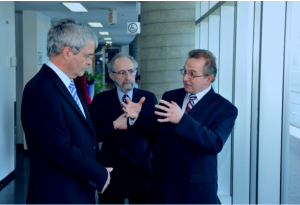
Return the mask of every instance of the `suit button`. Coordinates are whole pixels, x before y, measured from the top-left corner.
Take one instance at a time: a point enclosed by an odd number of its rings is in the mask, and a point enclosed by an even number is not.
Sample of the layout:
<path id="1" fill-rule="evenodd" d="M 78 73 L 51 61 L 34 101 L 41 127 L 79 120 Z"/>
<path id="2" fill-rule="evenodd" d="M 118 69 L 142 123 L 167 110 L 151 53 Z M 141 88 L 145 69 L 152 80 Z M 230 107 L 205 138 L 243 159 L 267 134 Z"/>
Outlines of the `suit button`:
<path id="1" fill-rule="evenodd" d="M 123 149 L 120 150 L 123 152 Z"/>
<path id="2" fill-rule="evenodd" d="M 136 150 L 136 148 L 133 148 L 133 150 Z"/>
<path id="3" fill-rule="evenodd" d="M 96 150 L 96 146 L 94 144 L 93 149 Z"/>
<path id="4" fill-rule="evenodd" d="M 182 132 L 179 133 L 182 137 L 183 133 Z"/>
<path id="5" fill-rule="evenodd" d="M 136 162 L 139 164 L 140 164 L 140 162 Z"/>

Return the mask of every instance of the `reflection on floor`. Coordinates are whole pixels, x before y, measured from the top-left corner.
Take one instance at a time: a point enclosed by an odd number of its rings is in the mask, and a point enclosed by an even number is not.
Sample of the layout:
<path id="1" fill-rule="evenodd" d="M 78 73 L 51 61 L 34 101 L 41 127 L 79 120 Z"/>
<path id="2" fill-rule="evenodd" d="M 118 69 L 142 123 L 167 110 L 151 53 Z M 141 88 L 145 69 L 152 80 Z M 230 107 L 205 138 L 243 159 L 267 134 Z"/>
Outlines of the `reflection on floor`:
<path id="1" fill-rule="evenodd" d="M 13 180 L 3 188 L 0 192 L 0 204 L 24 204 L 26 203 L 27 193 L 27 188 L 29 180 L 29 157 L 24 157 L 23 155 L 23 151 L 17 151 L 17 175 L 15 179 Z"/>
<path id="2" fill-rule="evenodd" d="M 289 168 L 288 173 L 289 177 L 288 188 L 288 203 L 291 204 L 300 204 L 300 148 L 299 150 L 300 144 L 300 140 L 299 138 L 292 135 L 290 135 L 290 141 L 289 154 L 288 159 L 289 157 Z"/>

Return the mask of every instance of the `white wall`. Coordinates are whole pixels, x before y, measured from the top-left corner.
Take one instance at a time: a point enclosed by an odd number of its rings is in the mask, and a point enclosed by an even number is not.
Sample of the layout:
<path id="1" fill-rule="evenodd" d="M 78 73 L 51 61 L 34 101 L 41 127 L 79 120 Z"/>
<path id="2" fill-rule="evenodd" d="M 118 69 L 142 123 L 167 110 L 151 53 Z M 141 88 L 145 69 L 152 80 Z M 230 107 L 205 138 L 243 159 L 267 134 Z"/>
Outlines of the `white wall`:
<path id="1" fill-rule="evenodd" d="M 23 89 L 29 80 L 39 71 L 42 66 L 38 64 L 38 52 L 42 52 L 42 65 L 48 61 L 48 57 L 46 56 L 47 48 L 47 33 L 51 26 L 51 19 L 47 16 L 35 11 L 23 11 Z M 24 139 L 24 149 L 27 149 L 26 143 Z"/>
<path id="2" fill-rule="evenodd" d="M 15 151 L 14 118 L 14 103 L 16 99 L 16 76 L 15 67 L 10 67 L 10 57 L 15 55 L 15 23 L 14 6 L 14 2 L 0 2 L 0 67 L 1 71 L 0 80 L 0 91 L 1 95 L 0 106 L 0 180 L 2 180 L 8 175 L 15 169 Z"/>

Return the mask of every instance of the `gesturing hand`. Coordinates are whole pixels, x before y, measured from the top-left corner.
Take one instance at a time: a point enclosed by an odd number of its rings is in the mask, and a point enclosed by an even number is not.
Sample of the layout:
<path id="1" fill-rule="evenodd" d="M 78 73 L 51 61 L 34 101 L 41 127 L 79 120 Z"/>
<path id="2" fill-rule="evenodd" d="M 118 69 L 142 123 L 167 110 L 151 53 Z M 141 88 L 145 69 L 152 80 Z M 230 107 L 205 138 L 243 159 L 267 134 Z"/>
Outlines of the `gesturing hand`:
<path id="1" fill-rule="evenodd" d="M 126 130 L 127 128 L 127 120 L 126 113 L 124 113 L 121 115 L 114 121 L 113 122 L 114 129 Z"/>
<path id="2" fill-rule="evenodd" d="M 155 114 L 160 116 L 167 117 L 164 119 L 158 119 L 159 122 L 171 122 L 175 124 L 178 124 L 182 117 L 184 113 L 179 106 L 175 102 L 171 101 L 171 103 L 168 102 L 164 100 L 159 100 L 159 102 L 167 106 L 167 107 L 160 105 L 155 105 L 155 107 L 161 110 L 167 111 L 166 112 L 166 113 L 155 111 Z"/>
<path id="3" fill-rule="evenodd" d="M 126 117 L 128 118 L 128 117 L 133 119 L 137 118 L 141 110 L 143 102 L 145 101 L 145 97 L 142 97 L 138 103 L 133 103 L 132 100 L 131 102 L 127 96 L 126 99 L 127 104 L 123 102 L 122 101 L 123 108 L 122 108 L 125 113 L 126 113 Z"/>

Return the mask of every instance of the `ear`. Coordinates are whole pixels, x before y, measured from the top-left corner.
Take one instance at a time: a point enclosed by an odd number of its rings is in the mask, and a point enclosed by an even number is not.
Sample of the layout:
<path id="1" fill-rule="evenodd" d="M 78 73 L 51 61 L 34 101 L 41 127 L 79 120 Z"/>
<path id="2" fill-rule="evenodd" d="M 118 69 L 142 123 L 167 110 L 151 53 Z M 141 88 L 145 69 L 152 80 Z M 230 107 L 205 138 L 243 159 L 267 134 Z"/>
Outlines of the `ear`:
<path id="1" fill-rule="evenodd" d="M 63 48 L 62 51 L 62 55 L 65 60 L 69 59 L 70 57 L 70 53 L 71 55 L 72 51 L 71 47 L 67 46 Z"/>
<path id="2" fill-rule="evenodd" d="M 109 72 L 109 75 L 112 80 L 115 81 L 114 76 L 112 72 Z"/>
<path id="3" fill-rule="evenodd" d="M 214 78 L 214 76 L 213 75 L 209 75 L 208 77 L 207 75 L 207 81 L 206 82 L 210 84 L 211 82 Z"/>

